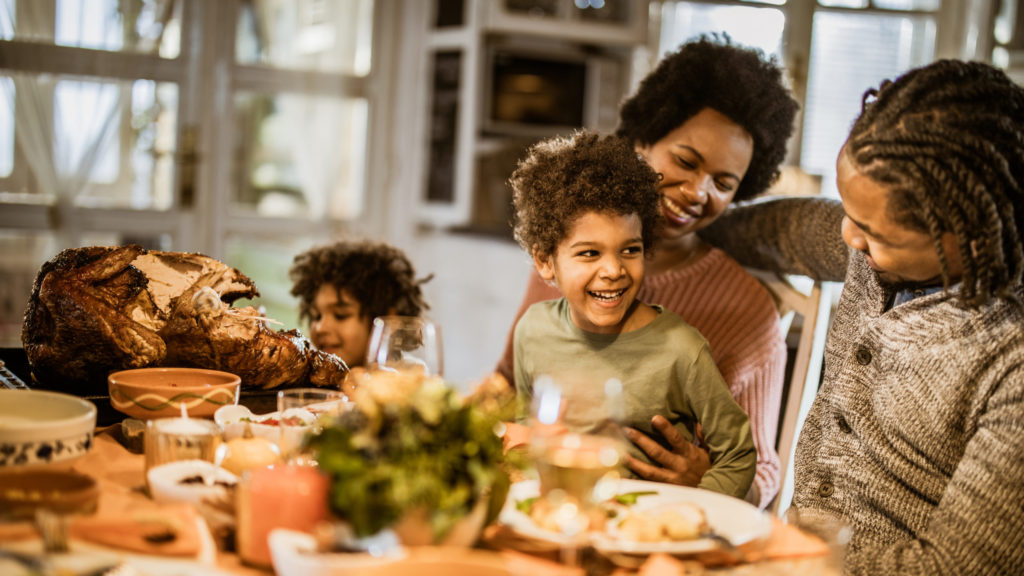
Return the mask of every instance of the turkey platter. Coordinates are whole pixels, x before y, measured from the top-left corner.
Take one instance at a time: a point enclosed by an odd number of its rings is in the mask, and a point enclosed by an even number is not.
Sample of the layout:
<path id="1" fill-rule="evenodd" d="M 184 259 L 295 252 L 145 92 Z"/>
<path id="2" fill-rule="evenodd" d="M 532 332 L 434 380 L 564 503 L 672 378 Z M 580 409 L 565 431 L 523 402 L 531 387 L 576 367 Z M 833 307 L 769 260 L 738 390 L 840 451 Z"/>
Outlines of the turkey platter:
<path id="1" fill-rule="evenodd" d="M 316 350 L 298 331 L 276 331 L 268 327 L 269 320 L 252 307 L 232 308 L 237 299 L 257 297 L 259 293 L 251 278 L 217 260 L 194 253 L 150 251 L 136 245 L 121 247 L 87 247 L 64 250 L 42 266 L 36 277 L 24 318 L 22 340 L 35 380 L 82 392 L 105 393 L 107 375 L 114 370 L 153 366 L 187 366 L 221 370 L 239 375 L 244 388 L 270 388 L 303 385 L 339 387 L 349 370 L 340 357 Z"/>

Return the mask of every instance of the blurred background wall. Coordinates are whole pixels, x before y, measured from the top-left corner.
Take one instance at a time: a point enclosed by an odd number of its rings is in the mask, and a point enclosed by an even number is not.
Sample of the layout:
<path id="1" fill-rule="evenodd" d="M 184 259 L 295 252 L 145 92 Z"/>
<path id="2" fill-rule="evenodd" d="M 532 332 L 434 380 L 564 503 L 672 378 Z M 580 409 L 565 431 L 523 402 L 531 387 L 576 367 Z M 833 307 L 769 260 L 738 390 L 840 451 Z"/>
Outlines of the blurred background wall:
<path id="1" fill-rule="evenodd" d="M 778 57 L 803 108 L 781 187 L 788 192 L 834 194 L 833 161 L 866 87 L 943 56 L 982 60 L 1004 67 L 1019 81 L 1024 75 L 1024 19 L 1015 0 L 686 0 L 154 0 L 0 0 L 0 346 L 20 346 L 21 316 L 38 266 L 65 247 L 135 242 L 150 248 L 202 252 L 232 264 L 255 279 L 263 295 L 256 303 L 287 327 L 298 326 L 287 270 L 294 254 L 314 244 L 352 235 L 387 240 L 406 250 L 422 275 L 436 275 L 426 287 L 432 316 L 443 328 L 447 377 L 463 385 L 481 377 L 497 363 L 531 265 L 509 234 L 509 195 L 504 183 L 526 146 L 541 138 L 581 127 L 614 130 L 618 104 L 665 52 L 698 33 L 720 31 Z"/>

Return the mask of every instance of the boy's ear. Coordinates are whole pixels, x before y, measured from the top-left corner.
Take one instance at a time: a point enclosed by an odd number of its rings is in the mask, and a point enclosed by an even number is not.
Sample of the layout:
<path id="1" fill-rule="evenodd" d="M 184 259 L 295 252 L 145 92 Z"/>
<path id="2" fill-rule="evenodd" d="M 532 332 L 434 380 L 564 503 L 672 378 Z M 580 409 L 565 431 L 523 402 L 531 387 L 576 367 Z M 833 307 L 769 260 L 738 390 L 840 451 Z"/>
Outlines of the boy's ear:
<path id="1" fill-rule="evenodd" d="M 554 278 L 554 259 L 553 255 L 543 255 L 538 251 L 534 249 L 533 256 L 534 264 L 540 276 L 546 281 L 552 281 Z"/>

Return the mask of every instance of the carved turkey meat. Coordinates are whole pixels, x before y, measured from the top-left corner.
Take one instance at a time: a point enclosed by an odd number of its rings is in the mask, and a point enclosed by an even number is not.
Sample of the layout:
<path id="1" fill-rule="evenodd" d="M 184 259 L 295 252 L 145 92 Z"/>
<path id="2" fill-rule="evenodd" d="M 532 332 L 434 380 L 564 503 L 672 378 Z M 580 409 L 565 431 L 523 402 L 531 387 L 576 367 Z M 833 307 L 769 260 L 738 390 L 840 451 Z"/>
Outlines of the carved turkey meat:
<path id="1" fill-rule="evenodd" d="M 339 387 L 348 371 L 340 357 L 313 349 L 311 342 L 296 331 L 276 331 L 266 326 L 270 321 L 251 307 L 235 308 L 230 305 L 238 299 L 258 297 L 258 290 L 250 278 L 221 262 L 199 254 L 151 251 L 133 245 L 124 247 L 90 247 L 65 250 L 42 266 L 35 280 L 23 323 L 23 344 L 35 378 L 42 382 L 60 384 L 63 389 L 75 386 L 94 393 L 105 392 L 108 372 L 121 369 L 151 366 L 192 366 L 238 373 L 245 388 L 268 388 L 298 385 Z"/>

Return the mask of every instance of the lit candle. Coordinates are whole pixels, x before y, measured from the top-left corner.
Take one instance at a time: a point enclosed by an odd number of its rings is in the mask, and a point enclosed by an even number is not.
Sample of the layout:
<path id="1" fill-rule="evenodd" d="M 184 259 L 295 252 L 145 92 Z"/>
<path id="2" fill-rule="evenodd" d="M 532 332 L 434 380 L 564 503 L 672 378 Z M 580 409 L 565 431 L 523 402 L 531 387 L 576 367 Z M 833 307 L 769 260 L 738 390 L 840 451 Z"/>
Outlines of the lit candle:
<path id="1" fill-rule="evenodd" d="M 186 435 L 207 435 L 211 434 L 211 429 L 198 421 L 198 419 L 184 418 L 172 418 L 159 421 L 158 426 L 158 431 L 165 434 Z"/>
<path id="2" fill-rule="evenodd" d="M 298 531 L 311 532 L 317 524 L 327 517 L 328 479 L 315 467 L 289 465 L 250 470 L 244 474 L 237 490 L 237 550 L 243 561 L 249 564 L 264 567 L 271 565 L 271 556 L 268 544 L 268 536 L 273 528 L 285 528 Z"/>
<path id="3" fill-rule="evenodd" d="M 161 464 L 178 460 L 199 459 L 214 462 L 216 450 L 220 442 L 220 427 L 212 421 L 188 418 L 162 418 L 148 421 L 145 436 L 145 469 L 147 473 L 152 468 Z"/>

